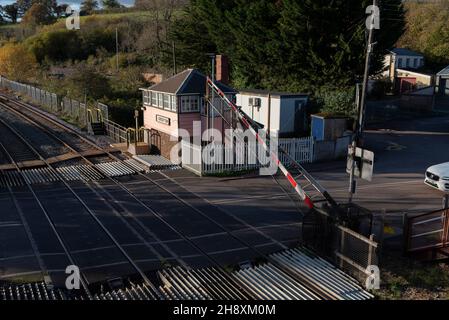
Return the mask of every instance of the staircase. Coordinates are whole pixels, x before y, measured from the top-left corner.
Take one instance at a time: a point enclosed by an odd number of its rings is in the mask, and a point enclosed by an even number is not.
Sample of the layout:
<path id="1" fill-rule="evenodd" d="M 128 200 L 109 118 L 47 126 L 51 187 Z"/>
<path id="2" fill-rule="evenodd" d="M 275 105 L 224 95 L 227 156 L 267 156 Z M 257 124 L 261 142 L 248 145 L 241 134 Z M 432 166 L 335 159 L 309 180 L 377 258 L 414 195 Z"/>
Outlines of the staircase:
<path id="1" fill-rule="evenodd" d="M 95 136 L 100 135 L 106 135 L 106 130 L 105 126 L 103 122 L 96 122 L 94 123 L 90 123 L 91 131 Z"/>

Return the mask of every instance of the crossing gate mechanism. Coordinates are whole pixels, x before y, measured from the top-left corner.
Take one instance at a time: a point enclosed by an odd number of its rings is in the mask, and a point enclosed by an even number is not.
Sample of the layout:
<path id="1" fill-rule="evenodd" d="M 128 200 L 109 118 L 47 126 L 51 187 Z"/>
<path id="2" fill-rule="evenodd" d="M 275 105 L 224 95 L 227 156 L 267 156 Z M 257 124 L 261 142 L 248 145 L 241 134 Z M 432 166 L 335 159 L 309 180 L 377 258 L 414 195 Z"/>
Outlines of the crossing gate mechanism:
<path id="1" fill-rule="evenodd" d="M 315 209 L 314 197 L 310 196 L 306 190 L 308 188 L 315 189 L 330 205 L 333 212 L 338 213 L 340 209 L 337 203 L 330 195 L 323 186 L 322 186 L 297 162 L 286 152 L 281 148 L 278 149 L 285 154 L 287 158 L 291 163 L 291 168 L 293 168 L 297 174 L 295 177 L 280 160 L 277 154 L 270 151 L 266 141 L 261 136 L 258 132 L 259 127 L 251 118 L 232 102 L 228 99 L 222 90 L 208 77 L 206 89 L 207 89 L 206 99 L 209 104 L 215 109 L 214 103 L 209 94 L 210 90 L 214 93 L 227 105 L 243 126 L 251 132 L 255 136 L 257 141 L 263 148 L 265 152 L 269 152 L 272 159 L 277 165 L 292 187 L 309 209 Z M 217 112 L 223 119 L 227 122 L 223 114 Z M 298 182 L 301 177 L 304 181 L 304 183 Z"/>

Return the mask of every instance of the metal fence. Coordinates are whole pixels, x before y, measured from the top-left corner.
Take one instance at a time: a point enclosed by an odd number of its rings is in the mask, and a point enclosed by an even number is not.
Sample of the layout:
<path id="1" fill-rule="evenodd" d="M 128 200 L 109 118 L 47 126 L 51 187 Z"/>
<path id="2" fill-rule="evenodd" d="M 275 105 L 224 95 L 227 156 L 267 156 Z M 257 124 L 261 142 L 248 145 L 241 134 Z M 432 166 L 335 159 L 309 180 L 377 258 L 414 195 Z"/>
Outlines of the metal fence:
<path id="1" fill-rule="evenodd" d="M 87 127 L 89 122 L 89 110 L 99 110 L 102 115 L 102 119 L 106 121 L 109 117 L 108 106 L 98 102 L 93 106 L 89 106 L 84 103 L 68 97 L 62 97 L 58 96 L 54 93 L 43 90 L 29 85 L 6 79 L 5 77 L 0 76 L 0 87 L 3 88 L 8 89 L 24 96 L 47 111 L 67 119 L 68 120 L 77 124 L 81 127 Z"/>
<path id="2" fill-rule="evenodd" d="M 128 140 L 127 128 L 124 127 L 108 119 L 107 120 L 105 119 L 104 121 L 106 133 L 111 139 L 117 143 L 126 143 Z"/>
<path id="3" fill-rule="evenodd" d="M 447 210 L 440 210 L 415 216 L 414 217 L 406 216 L 404 229 L 405 245 L 406 253 L 416 253 L 449 247 L 449 209 Z"/>
<path id="4" fill-rule="evenodd" d="M 302 233 L 304 245 L 325 256 L 347 273 L 351 275 L 363 283 L 372 273 L 367 269 L 372 266 L 378 266 L 379 262 L 378 253 L 378 244 L 374 239 L 373 235 L 367 237 L 355 231 L 340 225 L 331 217 L 325 212 L 319 209 L 314 209 L 305 215 L 303 222 L 303 233 Z"/>

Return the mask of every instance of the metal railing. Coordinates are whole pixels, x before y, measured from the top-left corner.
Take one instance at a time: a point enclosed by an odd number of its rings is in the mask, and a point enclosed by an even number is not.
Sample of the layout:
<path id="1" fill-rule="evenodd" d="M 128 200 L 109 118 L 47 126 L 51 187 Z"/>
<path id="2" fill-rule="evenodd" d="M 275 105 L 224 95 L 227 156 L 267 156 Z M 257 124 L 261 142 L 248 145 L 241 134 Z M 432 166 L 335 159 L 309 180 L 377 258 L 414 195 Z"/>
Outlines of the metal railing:
<path id="1" fill-rule="evenodd" d="M 404 228 L 405 248 L 406 253 L 414 253 L 437 249 L 441 249 L 449 246 L 449 209 L 445 210 L 439 210 L 411 217 L 406 215 Z"/>
<path id="2" fill-rule="evenodd" d="M 89 123 L 96 122 L 105 122 L 109 120 L 109 115 L 108 106 L 97 101 L 94 106 L 89 106 L 77 100 L 66 97 L 61 97 L 54 93 L 29 85 L 10 80 L 0 75 L 0 87 L 13 91 L 24 96 L 40 107 L 49 112 L 64 118 L 68 118 L 68 120 L 82 127 L 88 127 Z"/>
<path id="3" fill-rule="evenodd" d="M 125 143 L 128 141 L 127 138 L 127 128 L 116 123 L 110 120 L 105 120 L 104 122 L 106 133 L 111 139 L 117 143 Z"/>
<path id="4" fill-rule="evenodd" d="M 315 209 L 304 216 L 303 223 L 303 241 L 305 246 L 309 247 L 318 253 L 326 257 L 346 272 L 360 281 L 365 282 L 367 277 L 371 275 L 370 267 L 379 265 L 379 258 L 378 253 L 379 245 L 374 239 L 374 234 L 367 237 L 353 230 L 338 224 L 330 216 L 320 209 Z"/>

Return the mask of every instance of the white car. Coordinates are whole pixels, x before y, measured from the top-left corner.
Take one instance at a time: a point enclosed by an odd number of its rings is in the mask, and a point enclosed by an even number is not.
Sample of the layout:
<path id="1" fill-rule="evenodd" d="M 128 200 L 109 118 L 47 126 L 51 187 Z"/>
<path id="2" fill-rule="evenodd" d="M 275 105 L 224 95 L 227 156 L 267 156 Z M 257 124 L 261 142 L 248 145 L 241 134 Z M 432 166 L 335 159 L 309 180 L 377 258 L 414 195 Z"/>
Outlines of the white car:
<path id="1" fill-rule="evenodd" d="M 449 192 L 449 162 L 433 166 L 427 169 L 425 179 L 425 184 L 437 189 L 445 192 Z"/>

